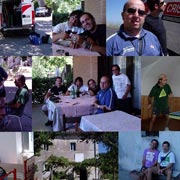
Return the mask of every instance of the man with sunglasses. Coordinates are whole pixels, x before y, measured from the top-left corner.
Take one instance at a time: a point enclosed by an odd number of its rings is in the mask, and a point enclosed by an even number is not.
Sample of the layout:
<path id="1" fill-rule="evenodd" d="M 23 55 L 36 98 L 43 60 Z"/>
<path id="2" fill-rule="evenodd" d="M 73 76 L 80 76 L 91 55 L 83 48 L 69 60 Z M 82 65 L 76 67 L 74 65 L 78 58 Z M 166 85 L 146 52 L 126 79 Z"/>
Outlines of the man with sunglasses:
<path id="1" fill-rule="evenodd" d="M 150 14 L 148 14 L 145 20 L 145 22 L 143 26 L 143 28 L 147 30 L 152 32 L 152 33 L 156 35 L 161 45 L 164 56 L 168 54 L 167 49 L 166 31 L 162 20 L 159 16 L 164 10 L 166 5 L 165 1 L 161 0 L 147 0 L 147 4 L 150 11 Z"/>
<path id="2" fill-rule="evenodd" d="M 156 36 L 150 32 L 142 28 L 146 16 L 145 7 L 144 3 L 140 0 L 128 0 L 128 1 L 124 6 L 122 14 L 123 22 L 124 22 L 120 27 L 120 28 L 119 32 L 114 34 L 107 39 L 106 44 L 106 55 L 109 56 L 161 56 L 162 54 L 161 47 L 159 42 Z"/>

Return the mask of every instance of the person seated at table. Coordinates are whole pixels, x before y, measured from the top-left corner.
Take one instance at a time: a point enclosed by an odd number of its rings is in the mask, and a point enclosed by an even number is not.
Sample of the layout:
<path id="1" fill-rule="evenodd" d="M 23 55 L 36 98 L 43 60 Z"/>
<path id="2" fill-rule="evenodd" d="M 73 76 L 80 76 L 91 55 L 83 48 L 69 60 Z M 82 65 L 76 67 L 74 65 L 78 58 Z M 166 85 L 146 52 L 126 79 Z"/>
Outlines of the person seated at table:
<path id="1" fill-rule="evenodd" d="M 70 93 L 73 89 L 73 87 L 77 95 L 77 98 L 80 94 L 83 95 L 87 94 L 88 90 L 88 87 L 85 85 L 83 85 L 83 81 L 82 77 L 77 77 L 74 82 L 75 83 L 71 85 L 68 89 L 66 93 L 66 95 L 70 95 Z"/>
<path id="2" fill-rule="evenodd" d="M 71 37 L 70 36 L 70 35 L 72 31 L 72 28 L 75 27 L 77 31 L 78 34 L 84 31 L 81 27 L 81 25 L 79 19 L 81 15 L 83 12 L 80 10 L 76 10 L 72 11 L 67 22 L 60 23 L 56 25 L 53 29 L 53 33 L 52 42 L 54 42 L 60 39 L 64 40 Z"/>
<path id="3" fill-rule="evenodd" d="M 90 50 L 93 51 L 100 53 L 101 55 L 105 55 L 106 53 L 105 49 L 106 45 L 106 26 L 102 24 L 97 25 L 95 19 L 93 15 L 88 12 L 84 12 L 81 16 L 80 19 L 81 24 L 83 29 L 85 30 L 84 33 L 80 34 L 81 35 L 76 35 L 77 39 L 77 44 L 80 46 Z"/>
<path id="4" fill-rule="evenodd" d="M 99 88 L 96 84 L 95 80 L 93 79 L 89 79 L 87 83 L 88 85 L 88 89 L 89 87 L 88 91 L 90 95 L 90 96 L 94 96 L 97 95 L 97 94 L 99 90 Z"/>
<path id="5" fill-rule="evenodd" d="M 26 80 L 25 76 L 23 75 L 17 75 L 16 77 L 15 75 L 15 80 L 14 82 L 16 87 L 18 88 L 15 95 L 14 99 L 9 102 L 6 103 L 7 109 L 7 114 L 12 114 L 16 115 L 21 116 L 24 110 L 25 104 L 28 102 L 29 98 L 29 90 L 25 82 Z"/>
<path id="6" fill-rule="evenodd" d="M 100 80 L 100 89 L 101 89 L 98 93 L 96 97 L 96 100 L 94 104 L 97 109 L 97 114 L 102 113 L 108 111 L 110 111 L 116 108 L 117 97 L 115 91 L 112 89 L 111 84 L 111 80 L 109 76 L 102 76 Z"/>
<path id="7" fill-rule="evenodd" d="M 48 98 L 54 95 L 58 95 L 62 93 L 63 94 L 65 94 L 67 89 L 63 84 L 62 86 L 62 78 L 60 77 L 56 77 L 55 85 L 50 89 L 48 91 L 46 94 L 44 99 L 45 103 L 42 107 L 42 110 L 47 117 L 48 115 L 48 113 L 47 102 L 46 102 Z M 44 124 L 47 126 L 52 125 L 53 122 L 49 120 Z"/>

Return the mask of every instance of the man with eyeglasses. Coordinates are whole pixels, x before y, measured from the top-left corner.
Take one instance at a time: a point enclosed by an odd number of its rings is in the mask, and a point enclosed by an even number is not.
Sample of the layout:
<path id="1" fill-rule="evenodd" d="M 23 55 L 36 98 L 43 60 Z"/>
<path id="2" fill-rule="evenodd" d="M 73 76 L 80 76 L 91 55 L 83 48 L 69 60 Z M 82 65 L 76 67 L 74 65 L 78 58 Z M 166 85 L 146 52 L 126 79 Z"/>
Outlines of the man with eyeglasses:
<path id="1" fill-rule="evenodd" d="M 124 6 L 122 14 L 123 22 L 124 22 L 120 27 L 120 28 L 119 32 L 114 34 L 107 39 L 106 44 L 106 55 L 109 56 L 161 56 L 162 54 L 161 47 L 159 42 L 156 36 L 150 32 L 142 28 L 146 16 L 145 7 L 144 3 L 140 0 L 128 0 L 128 1 Z"/>
<path id="2" fill-rule="evenodd" d="M 112 66 L 112 73 L 113 87 L 116 93 L 118 100 L 118 109 L 119 109 L 125 112 L 130 113 L 131 111 L 131 96 L 130 92 L 131 88 L 131 84 L 129 78 L 124 74 L 120 72 L 120 68 L 117 64 Z"/>
<path id="3" fill-rule="evenodd" d="M 161 45 L 164 56 L 168 54 L 167 49 L 166 31 L 162 20 L 159 16 L 164 10 L 166 5 L 165 1 L 161 0 L 147 0 L 147 4 L 150 11 L 150 12 L 145 19 L 145 24 L 144 22 L 143 28 L 147 30 L 152 32 L 152 33 L 156 35 Z"/>

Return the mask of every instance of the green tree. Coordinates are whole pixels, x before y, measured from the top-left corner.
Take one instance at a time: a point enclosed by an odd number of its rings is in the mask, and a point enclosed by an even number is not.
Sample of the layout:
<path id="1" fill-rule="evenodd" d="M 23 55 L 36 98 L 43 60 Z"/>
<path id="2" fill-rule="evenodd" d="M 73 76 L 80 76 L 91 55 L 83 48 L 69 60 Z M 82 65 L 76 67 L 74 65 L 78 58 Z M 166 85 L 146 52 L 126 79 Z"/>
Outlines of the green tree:
<path id="1" fill-rule="evenodd" d="M 103 175 L 102 175 L 103 177 L 101 178 L 108 178 L 114 180 L 118 179 L 118 133 L 114 132 L 110 132 L 112 133 L 82 133 L 79 135 L 82 140 L 83 141 L 87 141 L 85 142 L 92 141 L 98 143 L 103 143 L 107 151 L 106 153 L 98 155 L 100 156 L 98 157 L 96 157 L 95 166 L 100 168 L 101 171 Z M 93 158 L 92 160 L 88 160 L 84 163 L 88 165 L 88 163 L 93 164 L 94 162 Z"/>
<path id="2" fill-rule="evenodd" d="M 56 136 L 56 134 L 52 132 L 38 132 L 34 133 L 34 143 L 35 155 L 38 156 L 40 155 L 40 151 L 43 150 L 48 150 L 49 146 L 52 146 L 53 145 L 52 141 Z"/>
<path id="3" fill-rule="evenodd" d="M 53 0 L 53 5 L 52 5 L 54 13 L 70 13 L 74 10 L 80 7 L 81 5 L 81 0 L 64 0 L 62 4 L 62 0 Z"/>

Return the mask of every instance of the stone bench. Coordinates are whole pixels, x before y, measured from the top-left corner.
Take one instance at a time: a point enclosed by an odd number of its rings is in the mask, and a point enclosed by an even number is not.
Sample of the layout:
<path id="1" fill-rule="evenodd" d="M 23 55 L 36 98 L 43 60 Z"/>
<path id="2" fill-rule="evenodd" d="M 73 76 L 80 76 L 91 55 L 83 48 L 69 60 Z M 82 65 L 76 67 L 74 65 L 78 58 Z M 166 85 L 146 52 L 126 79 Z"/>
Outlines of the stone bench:
<path id="1" fill-rule="evenodd" d="M 172 180 L 180 180 L 180 171 L 173 171 L 172 178 Z M 156 179 L 154 180 L 166 180 L 166 176 L 164 175 L 160 175 L 156 176 Z"/>

